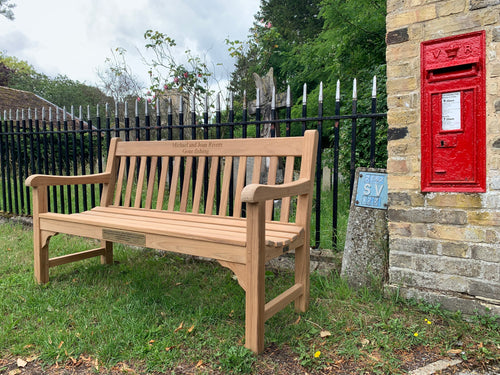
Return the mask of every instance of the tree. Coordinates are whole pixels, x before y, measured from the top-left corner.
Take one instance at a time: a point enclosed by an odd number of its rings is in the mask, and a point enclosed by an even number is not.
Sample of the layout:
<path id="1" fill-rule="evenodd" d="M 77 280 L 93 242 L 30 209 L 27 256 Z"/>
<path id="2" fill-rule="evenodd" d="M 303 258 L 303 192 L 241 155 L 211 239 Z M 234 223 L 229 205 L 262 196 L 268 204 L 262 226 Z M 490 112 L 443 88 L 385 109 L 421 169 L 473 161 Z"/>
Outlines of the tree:
<path id="1" fill-rule="evenodd" d="M 186 63 L 179 63 L 174 56 L 173 49 L 176 45 L 176 41 L 167 35 L 158 31 L 147 30 L 144 35 L 146 42 L 145 46 L 147 50 L 152 52 L 153 56 L 149 59 L 144 59 L 151 81 L 150 91 L 154 98 L 162 93 L 172 89 L 176 89 L 189 95 L 209 93 L 209 80 L 213 75 L 204 59 L 199 56 L 193 55 L 190 49 L 185 51 Z"/>
<path id="2" fill-rule="evenodd" d="M 0 0 L 0 14 L 10 20 L 14 20 L 14 14 L 12 9 L 17 5 L 10 3 L 10 0 Z"/>
<path id="3" fill-rule="evenodd" d="M 104 92 L 116 101 L 123 101 L 127 98 L 140 96 L 140 93 L 144 88 L 138 77 L 132 73 L 130 68 L 126 62 L 125 53 L 126 55 L 126 49 L 118 47 L 112 52 L 112 56 L 104 61 L 108 64 L 104 71 L 97 70 L 97 74 L 102 83 L 101 87 Z"/>

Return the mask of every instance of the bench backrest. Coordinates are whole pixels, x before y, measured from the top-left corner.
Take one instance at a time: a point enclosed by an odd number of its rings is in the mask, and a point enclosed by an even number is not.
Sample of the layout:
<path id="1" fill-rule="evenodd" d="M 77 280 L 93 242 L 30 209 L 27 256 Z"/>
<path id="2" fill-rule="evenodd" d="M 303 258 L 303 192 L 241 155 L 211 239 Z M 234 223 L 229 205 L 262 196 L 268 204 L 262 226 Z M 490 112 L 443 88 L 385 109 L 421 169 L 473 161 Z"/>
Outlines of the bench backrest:
<path id="1" fill-rule="evenodd" d="M 291 182 L 300 178 L 314 179 L 316 153 L 317 131 L 309 130 L 301 137 L 244 139 L 149 141 L 122 141 L 117 138 L 112 140 L 109 151 L 107 169 L 114 176 L 110 184 L 104 187 L 101 205 L 132 207 L 145 209 L 190 212 L 201 214 L 240 217 L 244 216 L 244 206 L 241 201 L 241 192 L 244 186 L 250 183 L 277 184 Z M 296 199 L 284 198 L 279 209 L 274 210 L 272 201 L 266 202 L 266 220 L 293 221 Z M 312 200 L 312 193 L 298 198 Z M 310 206 L 301 202 L 300 207 Z"/>

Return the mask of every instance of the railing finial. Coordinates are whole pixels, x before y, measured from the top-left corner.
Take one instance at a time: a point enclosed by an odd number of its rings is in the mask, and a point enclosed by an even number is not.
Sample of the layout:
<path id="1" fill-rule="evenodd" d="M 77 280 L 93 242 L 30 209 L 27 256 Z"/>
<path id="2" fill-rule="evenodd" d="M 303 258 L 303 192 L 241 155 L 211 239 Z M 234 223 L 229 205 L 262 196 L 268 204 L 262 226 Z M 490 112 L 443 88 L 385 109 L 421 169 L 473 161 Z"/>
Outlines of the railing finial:
<path id="1" fill-rule="evenodd" d="M 353 95 L 352 99 L 355 100 L 357 100 L 357 81 L 355 77 L 353 80 Z"/>
<path id="2" fill-rule="evenodd" d="M 340 102 L 340 80 L 337 80 L 336 89 L 336 102 Z"/>
<path id="3" fill-rule="evenodd" d="M 377 80 L 376 75 L 373 76 L 372 87 L 372 98 L 376 98 L 377 94 Z"/>
<path id="4" fill-rule="evenodd" d="M 319 103 L 323 103 L 323 83 L 321 80 L 319 90 L 319 95 L 318 99 Z"/>
<path id="5" fill-rule="evenodd" d="M 308 84 L 304 83 L 303 88 L 303 105 L 306 105 L 307 103 L 307 85 Z"/>

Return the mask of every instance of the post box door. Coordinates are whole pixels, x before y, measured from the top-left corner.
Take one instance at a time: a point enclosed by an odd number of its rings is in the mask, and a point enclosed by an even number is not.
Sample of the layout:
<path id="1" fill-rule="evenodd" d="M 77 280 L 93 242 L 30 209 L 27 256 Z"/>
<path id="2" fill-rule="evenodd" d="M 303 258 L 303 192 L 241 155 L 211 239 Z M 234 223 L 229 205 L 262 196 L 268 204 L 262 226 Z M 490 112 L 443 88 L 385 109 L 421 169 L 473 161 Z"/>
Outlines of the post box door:
<path id="1" fill-rule="evenodd" d="M 421 125 L 422 144 L 421 153 L 422 191 L 480 192 L 485 191 L 485 92 L 484 53 L 484 31 L 426 42 L 422 44 L 421 96 L 422 100 Z"/>

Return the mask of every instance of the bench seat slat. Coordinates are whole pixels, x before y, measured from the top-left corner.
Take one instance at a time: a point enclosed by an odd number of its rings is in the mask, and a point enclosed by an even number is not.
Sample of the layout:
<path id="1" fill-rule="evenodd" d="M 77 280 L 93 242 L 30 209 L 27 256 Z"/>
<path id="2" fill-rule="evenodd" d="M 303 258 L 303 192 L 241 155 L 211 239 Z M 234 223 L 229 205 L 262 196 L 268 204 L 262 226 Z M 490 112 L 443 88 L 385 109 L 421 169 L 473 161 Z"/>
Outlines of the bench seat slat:
<path id="1" fill-rule="evenodd" d="M 144 215 L 136 215 L 130 214 L 131 210 L 122 210 L 123 214 L 103 211 L 87 211 L 72 215 L 51 213 L 41 214 L 41 220 L 48 219 L 78 223 L 93 223 L 101 227 L 136 232 L 158 233 L 173 236 L 187 236 L 191 238 L 206 241 L 220 241 L 224 243 L 239 246 L 246 246 L 246 222 L 238 220 L 231 227 L 226 223 L 196 222 L 197 221 L 182 220 L 189 215 L 176 212 L 156 217 L 148 217 Z M 299 229 L 294 232 L 285 232 L 277 230 L 271 225 L 266 230 L 266 247 L 279 247 L 288 246 L 293 242 L 303 240 L 303 232 Z"/>
<path id="2" fill-rule="evenodd" d="M 142 221 L 141 225 L 146 225 L 146 223 L 154 223 L 160 225 L 166 224 L 180 226 L 186 232 L 200 230 L 205 230 L 214 231 L 214 233 L 224 232 L 228 236 L 236 236 L 245 240 L 246 230 L 246 222 L 243 220 L 233 220 L 233 222 L 227 221 L 222 222 L 203 220 L 193 220 L 193 216 L 177 212 L 170 213 L 170 215 L 155 215 L 155 212 L 150 215 L 139 214 L 136 210 L 135 213 L 128 211 L 116 212 L 102 211 L 88 211 L 80 213 L 83 215 L 91 215 L 104 217 L 114 221 L 118 221 L 130 218 L 133 220 Z M 295 241 L 303 236 L 303 231 L 300 227 L 285 228 L 281 226 L 286 231 L 280 230 L 280 226 L 273 225 L 273 222 L 268 222 L 266 230 L 266 245 L 272 247 L 279 247 L 288 245 L 292 242 Z M 203 219 L 203 216 L 199 215 L 197 219 Z"/>
<path id="3" fill-rule="evenodd" d="M 242 218 L 236 218 L 213 216 L 208 216 L 200 214 L 186 213 L 163 211 L 149 211 L 142 209 L 115 207 L 96 207 L 91 210 L 94 211 L 99 211 L 119 213 L 123 212 L 124 214 L 131 215 L 135 215 L 139 217 L 150 216 L 150 217 L 167 218 L 171 217 L 174 220 L 192 221 L 197 222 L 216 223 L 222 225 L 229 226 L 233 225 L 242 226 L 246 226 L 246 219 Z M 303 228 L 293 223 L 283 223 L 275 221 L 266 222 L 266 228 L 272 228 L 277 231 L 299 235 L 303 230 Z M 137 210 L 137 214 L 133 212 Z"/>

